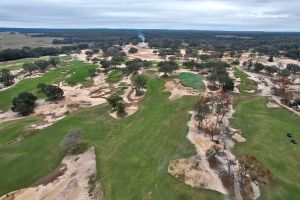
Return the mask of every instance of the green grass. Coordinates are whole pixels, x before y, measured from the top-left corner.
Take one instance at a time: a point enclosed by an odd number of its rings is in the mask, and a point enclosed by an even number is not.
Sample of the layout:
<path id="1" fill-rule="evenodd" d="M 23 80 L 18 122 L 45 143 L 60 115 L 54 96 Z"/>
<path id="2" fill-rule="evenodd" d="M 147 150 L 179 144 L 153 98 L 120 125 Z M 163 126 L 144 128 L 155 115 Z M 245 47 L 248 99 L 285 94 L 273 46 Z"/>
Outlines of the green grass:
<path id="1" fill-rule="evenodd" d="M 24 79 L 14 86 L 4 91 L 0 92 L 0 110 L 5 111 L 11 107 L 11 103 L 14 97 L 20 93 L 25 91 L 28 92 L 32 92 L 40 98 L 44 98 L 43 94 L 39 93 L 36 87 L 39 83 L 51 84 L 52 83 L 58 83 L 64 80 L 71 84 L 80 83 L 84 83 L 88 81 L 86 78 L 89 76 L 88 71 L 91 68 L 96 68 L 96 65 L 85 64 L 79 61 L 73 61 L 69 63 L 71 64 L 64 65 L 44 74 L 43 76 L 35 78 Z M 70 77 L 66 77 L 70 74 Z"/>
<path id="2" fill-rule="evenodd" d="M 236 127 L 242 130 L 244 137 L 248 140 L 244 143 L 240 143 L 235 146 L 235 154 L 239 155 L 244 154 L 253 155 L 269 169 L 274 176 L 274 180 L 271 184 L 261 187 L 262 191 L 262 195 L 261 199 L 273 200 L 290 199 L 299 199 L 300 189 L 300 175 L 299 171 L 300 167 L 299 157 L 300 153 L 300 146 L 292 144 L 286 134 L 290 130 L 298 142 L 300 142 L 300 118 L 289 112 L 280 108 L 272 109 L 266 107 L 267 99 L 262 97 L 239 101 L 236 106 L 236 113 L 231 123 Z"/>
<path id="3" fill-rule="evenodd" d="M 180 79 L 182 84 L 185 86 L 191 87 L 195 89 L 201 90 L 205 89 L 205 85 L 203 81 L 204 79 L 204 77 L 200 75 L 196 74 L 188 73 L 181 73 L 179 76 Z"/>
<path id="4" fill-rule="evenodd" d="M 109 74 L 106 80 L 108 83 L 116 83 L 120 81 L 122 76 L 122 70 L 120 69 L 116 69 L 110 73 Z"/>
<path id="5" fill-rule="evenodd" d="M 234 72 L 235 76 L 236 77 L 241 79 L 241 83 L 242 84 L 238 85 L 238 88 L 242 94 L 248 94 L 250 93 L 246 91 L 256 90 L 257 88 L 257 82 L 249 78 L 249 76 L 245 73 L 239 69 L 238 68 L 234 68 Z"/>
<path id="6" fill-rule="evenodd" d="M 11 141 L 21 135 L 19 134 L 22 133 L 25 126 L 29 124 L 33 123 L 37 121 L 37 118 L 25 118 L 25 119 L 14 121 L 10 121 L 1 123 L 0 130 L 0 144 L 5 143 Z"/>
<path id="7" fill-rule="evenodd" d="M 37 58 L 28 58 L 20 59 L 12 61 L 0 62 L 0 70 L 3 69 L 15 70 L 20 69 L 23 67 L 23 64 L 29 62 L 27 63 L 33 62 L 40 59 L 47 59 L 50 57 L 48 56 L 43 56 L 45 57 Z"/>
<path id="8" fill-rule="evenodd" d="M 87 82 L 87 78 L 89 78 L 90 74 L 89 75 L 89 70 L 98 68 L 97 67 L 97 65 L 90 64 L 84 63 L 80 61 L 72 61 L 71 63 L 71 67 L 68 72 L 71 76 L 67 78 L 63 79 L 68 83 L 74 85 L 79 83 L 82 84 L 86 82 Z"/>
<path id="9" fill-rule="evenodd" d="M 167 168 L 169 161 L 178 158 L 187 157 L 195 154 L 195 148 L 186 138 L 188 129 L 186 124 L 190 116 L 188 112 L 196 97 L 185 97 L 180 100 L 172 102 L 168 100 L 169 93 L 163 92 L 164 86 L 164 81 L 159 79 L 149 79 L 147 89 L 147 95 L 141 103 L 139 111 L 130 117 L 120 120 L 110 117 L 107 112 L 110 108 L 106 104 L 95 107 L 83 109 L 72 113 L 67 117 L 53 125 L 34 134 L 15 144 L 0 144 L 0 195 L 19 188 L 31 185 L 34 181 L 47 174 L 57 167 L 64 155 L 59 149 L 59 144 L 65 134 L 72 128 L 81 128 L 85 133 L 85 142 L 94 145 L 96 149 L 97 169 L 104 193 L 105 199 L 128 200 L 137 199 L 223 199 L 222 195 L 216 192 L 202 189 L 193 188 L 176 179 L 167 173 Z M 10 129 L 4 127 L 1 131 L 0 136 L 8 134 Z"/>

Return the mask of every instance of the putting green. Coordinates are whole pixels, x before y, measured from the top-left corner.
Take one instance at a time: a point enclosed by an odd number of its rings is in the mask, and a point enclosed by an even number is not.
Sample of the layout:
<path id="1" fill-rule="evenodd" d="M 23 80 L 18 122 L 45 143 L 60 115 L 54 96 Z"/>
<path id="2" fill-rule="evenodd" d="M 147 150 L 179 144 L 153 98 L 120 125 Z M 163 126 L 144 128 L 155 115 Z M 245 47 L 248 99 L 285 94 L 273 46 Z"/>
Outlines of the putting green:
<path id="1" fill-rule="evenodd" d="M 206 87 L 203 81 L 204 79 L 204 77 L 198 74 L 187 73 L 183 72 L 185 73 L 178 74 L 180 75 L 178 76 L 181 81 L 181 83 L 185 86 L 191 87 L 195 89 L 202 90 Z"/>

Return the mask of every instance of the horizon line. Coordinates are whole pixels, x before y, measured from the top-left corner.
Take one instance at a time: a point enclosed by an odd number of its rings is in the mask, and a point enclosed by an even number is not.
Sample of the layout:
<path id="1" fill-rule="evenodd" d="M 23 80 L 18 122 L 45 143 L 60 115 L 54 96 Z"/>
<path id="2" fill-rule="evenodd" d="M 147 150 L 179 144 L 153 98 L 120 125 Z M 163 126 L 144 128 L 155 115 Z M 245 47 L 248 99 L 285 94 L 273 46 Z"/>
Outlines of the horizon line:
<path id="1" fill-rule="evenodd" d="M 300 31 L 278 31 L 258 30 L 225 30 L 219 29 L 215 30 L 209 29 L 174 29 L 154 28 L 142 28 L 144 29 L 136 28 L 94 28 L 88 27 L 90 28 L 63 28 L 43 27 L 38 27 L 40 28 L 34 27 L 0 27 L 0 29 L 27 29 L 46 30 L 138 30 L 136 31 L 142 30 L 146 30 L 144 31 L 151 30 L 155 30 L 160 31 L 158 30 L 167 31 L 190 31 L 217 32 L 243 32 L 262 33 L 296 33 L 300 34 Z"/>

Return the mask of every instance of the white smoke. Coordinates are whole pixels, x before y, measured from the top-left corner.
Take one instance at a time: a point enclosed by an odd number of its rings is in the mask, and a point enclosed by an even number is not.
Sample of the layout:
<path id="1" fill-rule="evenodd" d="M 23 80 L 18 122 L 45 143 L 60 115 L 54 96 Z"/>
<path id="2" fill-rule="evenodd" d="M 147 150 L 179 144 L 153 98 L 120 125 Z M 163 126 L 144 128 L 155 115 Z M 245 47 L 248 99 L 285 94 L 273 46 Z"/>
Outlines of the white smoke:
<path id="1" fill-rule="evenodd" d="M 145 37 L 143 33 L 139 33 L 138 36 L 142 41 L 143 45 L 145 42 Z"/>

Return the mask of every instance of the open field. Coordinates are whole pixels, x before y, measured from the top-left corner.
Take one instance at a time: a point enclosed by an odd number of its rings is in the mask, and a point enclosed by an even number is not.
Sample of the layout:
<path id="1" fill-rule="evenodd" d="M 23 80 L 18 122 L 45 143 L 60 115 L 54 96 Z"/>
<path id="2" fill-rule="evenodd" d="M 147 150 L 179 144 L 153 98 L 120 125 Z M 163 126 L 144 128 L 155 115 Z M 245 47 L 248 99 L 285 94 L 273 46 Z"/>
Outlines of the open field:
<path id="1" fill-rule="evenodd" d="M 20 49 L 24 47 L 24 46 L 28 46 L 33 48 L 36 47 L 50 47 L 61 46 L 59 45 L 53 45 L 52 42 L 54 39 L 58 39 L 59 38 L 47 37 L 31 37 L 28 33 L 27 35 L 19 33 L 15 33 L 13 34 L 5 32 L 0 32 L 0 44 L 1 50 L 5 49 L 9 49 L 9 48 L 13 49 L 15 48 Z"/>
<path id="2" fill-rule="evenodd" d="M 100 106 L 84 109 L 71 113 L 68 117 L 45 129 L 36 132 L 16 144 L 0 144 L 0 171 L 5 172 L 0 175 L 0 188 L 0 194 L 31 185 L 34 181 L 47 174 L 58 165 L 63 155 L 58 146 L 65 133 L 74 128 L 81 128 L 85 133 L 85 142 L 92 144 L 96 147 L 97 163 L 97 168 L 106 199 L 137 199 L 141 198 L 162 199 L 222 199 L 222 195 L 212 191 L 192 188 L 177 180 L 167 173 L 167 167 L 170 160 L 195 154 L 194 146 L 186 139 L 187 129 L 186 123 L 189 117 L 188 112 L 196 97 L 186 97 L 174 102 L 168 100 L 168 93 L 162 91 L 164 87 L 164 80 L 152 79 L 148 82 L 147 96 L 141 103 L 141 109 L 134 115 L 122 120 L 114 119 L 107 114 L 109 107 L 105 104 Z M 1 131 L 0 136 L 8 133 L 10 126 L 6 125 Z M 29 123 L 22 120 L 24 124 Z"/>
<path id="3" fill-rule="evenodd" d="M 295 115 L 285 110 L 278 108 L 266 108 L 267 99 L 262 97 L 258 97 L 245 100 L 238 101 L 236 107 L 237 112 L 232 120 L 232 124 L 237 128 L 241 129 L 247 141 L 236 145 L 234 151 L 237 155 L 246 154 L 254 156 L 268 168 L 271 172 L 273 174 L 274 180 L 271 184 L 261 187 L 262 194 L 261 199 L 279 199 L 298 199 L 300 191 L 300 175 L 298 171 L 300 167 L 300 162 L 298 162 L 300 151 L 299 145 L 292 144 L 286 135 L 289 130 L 292 133 L 295 139 L 299 142 L 300 138 L 300 119 Z"/>
<path id="4" fill-rule="evenodd" d="M 205 87 L 204 81 L 203 83 L 204 77 L 202 76 L 197 74 L 187 73 L 182 73 L 178 76 L 181 81 L 181 83 L 185 86 L 192 87 L 192 88 L 201 90 L 205 89 L 206 85 Z"/>
<path id="5" fill-rule="evenodd" d="M 52 70 L 44 74 L 40 77 L 32 78 L 25 79 L 21 81 L 14 86 L 4 91 L 0 92 L 0 99 L 1 97 L 0 106 L 0 110 L 4 111 L 9 109 L 13 98 L 21 92 L 25 91 L 29 92 L 33 92 L 40 97 L 42 97 L 37 92 L 36 88 L 39 83 L 51 84 L 52 83 L 58 83 L 64 80 L 71 84 L 82 83 L 86 82 L 89 75 L 88 70 L 96 67 L 96 65 L 86 64 L 79 61 L 72 61 L 70 63 Z"/>

